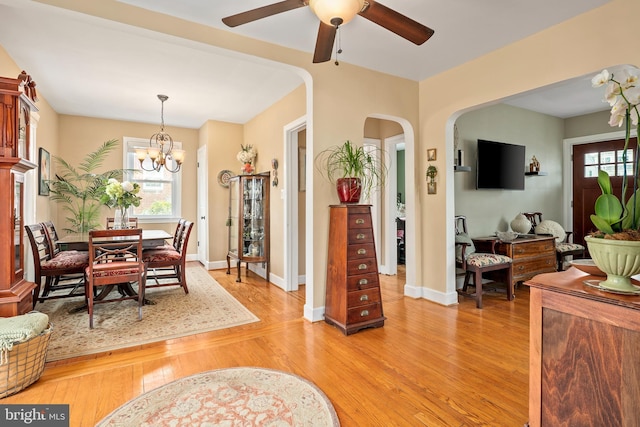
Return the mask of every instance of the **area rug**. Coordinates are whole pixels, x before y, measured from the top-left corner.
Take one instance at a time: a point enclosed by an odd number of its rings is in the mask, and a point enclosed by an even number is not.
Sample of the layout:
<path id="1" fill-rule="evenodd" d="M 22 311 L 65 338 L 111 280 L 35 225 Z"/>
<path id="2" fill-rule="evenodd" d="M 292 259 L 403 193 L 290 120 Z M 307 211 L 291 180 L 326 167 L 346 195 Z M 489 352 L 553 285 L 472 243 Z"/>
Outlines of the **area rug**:
<path id="1" fill-rule="evenodd" d="M 297 426 L 310 426 L 327 427 L 340 425 L 335 410 L 326 395 L 311 382 L 293 374 L 270 369 L 250 367 L 238 367 L 204 372 L 177 380 L 143 394 L 118 408 L 101 421 L 97 426 Z"/>
<path id="2" fill-rule="evenodd" d="M 143 306 L 143 319 L 138 321 L 137 302 L 133 300 L 94 305 L 94 329 L 89 329 L 89 319 L 86 310 L 74 313 L 73 309 L 83 304 L 83 298 L 51 300 L 38 304 L 36 309 L 49 315 L 53 329 L 46 360 L 51 361 L 97 353 L 211 331 L 255 322 L 260 320 L 216 282 L 201 265 L 187 266 L 186 273 L 189 294 L 185 294 L 182 288 L 177 286 L 147 289 L 146 298 L 155 304 Z"/>

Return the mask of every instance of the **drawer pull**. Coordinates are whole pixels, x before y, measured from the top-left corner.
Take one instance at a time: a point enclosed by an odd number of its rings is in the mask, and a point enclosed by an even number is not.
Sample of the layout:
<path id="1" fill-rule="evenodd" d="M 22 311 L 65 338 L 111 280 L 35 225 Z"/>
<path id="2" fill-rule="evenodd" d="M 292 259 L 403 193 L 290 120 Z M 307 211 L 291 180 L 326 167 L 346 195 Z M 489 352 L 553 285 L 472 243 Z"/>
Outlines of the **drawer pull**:
<path id="1" fill-rule="evenodd" d="M 358 269 L 361 270 L 366 270 L 368 268 L 367 264 L 363 263 L 362 263 L 358 265 Z"/>
<path id="2" fill-rule="evenodd" d="M 364 294 L 366 295 L 362 295 L 360 298 L 360 301 L 367 301 L 369 300 L 368 295 Z"/>
<path id="3" fill-rule="evenodd" d="M 365 238 L 365 234 L 363 233 L 359 233 L 358 235 L 357 233 L 356 239 L 361 240 Z"/>
<path id="4" fill-rule="evenodd" d="M 369 315 L 369 311 L 367 310 L 362 310 L 360 314 L 361 317 L 364 317 Z"/>
<path id="5" fill-rule="evenodd" d="M 367 253 L 366 249 L 362 248 L 360 249 L 358 249 L 357 254 L 360 255 L 365 255 Z"/>
<path id="6" fill-rule="evenodd" d="M 362 279 L 360 279 L 358 283 L 360 285 L 367 285 L 368 283 L 368 279 L 364 278 Z"/>
<path id="7" fill-rule="evenodd" d="M 355 223 L 360 225 L 365 223 L 365 220 L 361 218 L 357 218 L 359 219 L 356 219 Z"/>

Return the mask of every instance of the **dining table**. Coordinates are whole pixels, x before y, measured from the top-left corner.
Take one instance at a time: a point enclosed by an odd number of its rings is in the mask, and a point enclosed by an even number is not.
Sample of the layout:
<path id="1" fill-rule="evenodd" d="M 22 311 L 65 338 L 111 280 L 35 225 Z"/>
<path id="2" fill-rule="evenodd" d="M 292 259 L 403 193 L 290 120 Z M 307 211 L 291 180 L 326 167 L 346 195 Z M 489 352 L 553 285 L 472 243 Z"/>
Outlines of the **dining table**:
<path id="1" fill-rule="evenodd" d="M 58 247 L 61 251 L 72 250 L 77 250 L 84 251 L 88 250 L 89 238 L 89 232 L 84 233 L 71 233 L 61 238 L 57 241 Z M 163 230 L 157 229 L 143 229 L 142 233 L 143 249 L 148 249 L 164 245 L 166 239 L 172 239 L 174 236 Z"/>
<path id="2" fill-rule="evenodd" d="M 89 244 L 89 232 L 85 233 L 71 233 L 59 239 L 57 243 L 58 247 L 61 251 L 74 250 L 87 251 Z M 143 249 L 150 249 L 164 245 L 167 239 L 172 239 L 174 236 L 163 230 L 155 229 L 142 229 L 142 241 Z M 130 283 L 124 283 L 118 285 L 104 286 L 95 297 L 96 301 L 105 299 L 110 292 L 117 288 L 120 293 L 132 296 L 137 293 Z M 77 312 L 87 310 L 86 304 L 82 305 L 74 308 L 70 312 Z M 145 297 L 144 305 L 152 305 L 155 303 Z"/>

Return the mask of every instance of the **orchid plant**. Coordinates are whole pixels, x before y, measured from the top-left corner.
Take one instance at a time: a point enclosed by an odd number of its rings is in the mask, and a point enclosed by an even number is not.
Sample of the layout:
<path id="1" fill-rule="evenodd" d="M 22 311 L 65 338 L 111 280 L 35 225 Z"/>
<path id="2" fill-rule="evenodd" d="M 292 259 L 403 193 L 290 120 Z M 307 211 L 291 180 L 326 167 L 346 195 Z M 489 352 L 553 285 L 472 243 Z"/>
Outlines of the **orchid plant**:
<path id="1" fill-rule="evenodd" d="M 600 231 L 606 235 L 631 231 L 637 231 L 640 227 L 640 197 L 638 193 L 638 179 L 640 152 L 636 136 L 636 154 L 634 158 L 633 173 L 633 187 L 627 200 L 628 183 L 627 178 L 627 167 L 623 167 L 623 178 L 620 198 L 614 195 L 609 175 L 603 170 L 599 170 L 598 181 L 602 193 L 595 202 L 595 214 L 591 215 L 592 222 Z M 627 150 L 630 143 L 632 126 L 638 127 L 640 120 L 640 112 L 638 108 L 640 101 L 640 69 L 633 67 L 626 67 L 620 72 L 621 76 L 617 78 L 606 69 L 592 78 L 592 87 L 606 86 L 605 99 L 611 107 L 610 126 L 625 126 L 625 142 L 622 154 L 622 161 L 625 166 L 627 162 Z"/>

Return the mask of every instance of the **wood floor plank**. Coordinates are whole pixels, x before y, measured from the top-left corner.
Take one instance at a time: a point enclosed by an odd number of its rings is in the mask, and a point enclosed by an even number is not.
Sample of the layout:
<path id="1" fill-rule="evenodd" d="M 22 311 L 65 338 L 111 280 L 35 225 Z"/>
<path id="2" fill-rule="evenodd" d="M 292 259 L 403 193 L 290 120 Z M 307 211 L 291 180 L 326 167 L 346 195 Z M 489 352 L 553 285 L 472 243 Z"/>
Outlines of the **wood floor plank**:
<path id="1" fill-rule="evenodd" d="M 383 328 L 367 329 L 346 337 L 336 328 L 323 322 L 310 323 L 302 318 L 305 290 L 287 293 L 252 273 L 237 284 L 233 275 L 226 275 L 224 269 L 209 272 L 220 284 L 259 318 L 259 322 L 167 341 L 142 345 L 132 350 L 121 350 L 48 364 L 40 381 L 18 394 L 4 399 L 2 403 L 70 403 L 71 426 L 92 426 L 115 408 L 138 395 L 179 378 L 208 370 L 239 366 L 256 366 L 287 371 L 304 377 L 322 389 L 334 405 L 342 426 L 521 426 L 527 421 L 529 320 L 528 289 L 517 288 L 515 301 L 507 301 L 504 293 L 490 292 L 483 297 L 484 309 L 476 309 L 474 299 L 462 298 L 459 305 L 446 307 L 421 299 L 414 299 L 403 296 L 404 276 L 381 276 L 383 308 L 387 319 Z M 96 389 L 107 394 L 99 399 L 90 396 Z"/>

